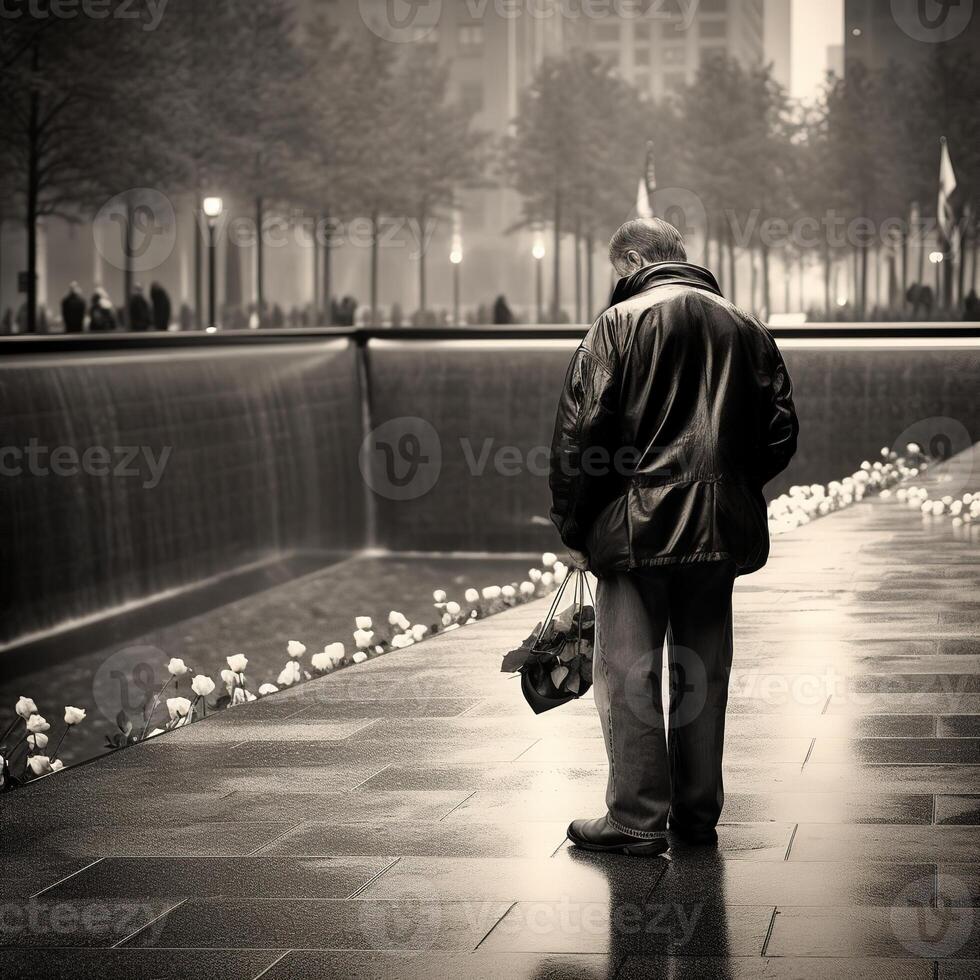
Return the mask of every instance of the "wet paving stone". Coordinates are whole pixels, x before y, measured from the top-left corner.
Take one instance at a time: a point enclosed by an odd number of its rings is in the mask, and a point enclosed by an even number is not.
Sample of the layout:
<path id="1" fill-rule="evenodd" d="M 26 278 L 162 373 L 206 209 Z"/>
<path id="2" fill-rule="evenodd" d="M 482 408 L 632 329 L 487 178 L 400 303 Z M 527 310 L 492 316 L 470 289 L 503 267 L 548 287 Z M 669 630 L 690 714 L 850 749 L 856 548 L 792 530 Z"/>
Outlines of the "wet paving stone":
<path id="1" fill-rule="evenodd" d="M 782 957 L 685 957 L 663 958 L 631 956 L 627 957 L 615 980 L 647 980 L 652 977 L 669 977 L 673 980 L 704 980 L 709 977 L 727 980 L 837 980 L 935 980 L 933 963 L 926 960 L 915 961 L 878 958 L 843 959 Z"/>
<path id="2" fill-rule="evenodd" d="M 980 795 L 943 795 L 935 797 L 935 823 L 940 824 L 952 824 L 976 826 L 980 825 Z"/>
<path id="3" fill-rule="evenodd" d="M 508 910 L 508 903 L 441 903 L 417 900 L 397 902 L 308 900 L 189 900 L 125 942 L 125 946 L 173 948 L 240 948 L 244 936 L 255 948 L 361 949 L 473 950 Z"/>
<path id="4" fill-rule="evenodd" d="M 980 738 L 899 738 L 837 739 L 817 739 L 809 761 L 815 764 L 824 763 L 867 763 L 919 765 L 936 763 L 970 765 L 980 764 Z"/>
<path id="5" fill-rule="evenodd" d="M 962 826 L 922 826 L 844 825 L 838 826 L 802 824 L 797 828 L 789 858 L 790 862 L 863 860 L 868 861 L 898 861 L 906 863 L 936 863 L 941 862 L 970 863 L 976 861 L 980 852 L 980 827 Z"/>
<path id="6" fill-rule="evenodd" d="M 0 950 L 0 972 L 6 980 L 104 980 L 117 977 L 133 980 L 159 980 L 166 977 L 179 977 L 183 980 L 254 980 L 284 955 L 278 950 L 227 949 L 218 951 L 202 950 L 75 949 L 53 948 L 24 950 Z"/>
<path id="7" fill-rule="evenodd" d="M 44 892 L 45 899 L 80 898 L 134 899 L 147 895 L 156 898 L 178 899 L 189 898 L 347 898 L 393 864 L 393 858 L 301 858 L 264 856 L 223 858 L 196 857 L 140 858 L 106 858 Z"/>

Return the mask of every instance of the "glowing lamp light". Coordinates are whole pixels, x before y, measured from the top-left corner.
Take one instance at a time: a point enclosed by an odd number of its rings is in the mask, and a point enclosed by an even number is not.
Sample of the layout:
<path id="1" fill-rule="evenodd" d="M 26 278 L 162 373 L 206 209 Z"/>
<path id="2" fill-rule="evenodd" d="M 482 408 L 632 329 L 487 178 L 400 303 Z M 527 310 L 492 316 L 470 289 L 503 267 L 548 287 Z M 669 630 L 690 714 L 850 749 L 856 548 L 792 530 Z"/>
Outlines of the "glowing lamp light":
<path id="1" fill-rule="evenodd" d="M 217 328 L 214 326 L 208 326 L 205 331 L 205 332 L 209 334 L 213 334 L 217 332 Z"/>
<path id="2" fill-rule="evenodd" d="M 941 264 L 944 260 L 944 256 L 943 252 L 939 251 L 932 251 L 929 256 L 929 260 L 932 264 L 936 265 Z"/>
<path id="3" fill-rule="evenodd" d="M 533 258 L 539 261 L 543 260 L 546 255 L 546 249 L 544 243 L 539 239 L 535 241 L 532 250 Z"/>
<path id="4" fill-rule="evenodd" d="M 208 218 L 213 220 L 219 218 L 223 212 L 223 198 L 214 196 L 204 198 L 202 206 L 205 214 Z"/>
<path id="5" fill-rule="evenodd" d="M 837 303 L 838 307 L 844 307 L 848 304 L 848 299 L 846 295 L 841 295 L 837 297 Z"/>
<path id="6" fill-rule="evenodd" d="M 463 248 L 461 239 L 457 234 L 453 240 L 450 255 L 450 263 L 459 266 L 463 261 Z"/>

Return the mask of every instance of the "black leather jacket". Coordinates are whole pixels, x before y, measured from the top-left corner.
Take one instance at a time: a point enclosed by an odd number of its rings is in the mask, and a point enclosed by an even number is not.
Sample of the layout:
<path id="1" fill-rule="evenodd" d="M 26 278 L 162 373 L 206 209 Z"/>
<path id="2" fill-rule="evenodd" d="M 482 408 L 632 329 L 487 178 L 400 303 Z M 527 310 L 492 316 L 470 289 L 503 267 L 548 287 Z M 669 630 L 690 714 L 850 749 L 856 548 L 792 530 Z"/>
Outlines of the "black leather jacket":
<path id="1" fill-rule="evenodd" d="M 769 538 L 763 486 L 786 467 L 796 451 L 799 428 L 793 402 L 791 381 L 773 338 L 759 322 L 724 299 L 711 272 L 688 263 L 658 263 L 619 282 L 610 309 L 599 318 L 572 359 L 559 406 L 551 457 L 552 518 L 566 546 L 588 554 L 590 569 L 599 574 L 639 567 L 689 562 L 734 560 L 740 575 L 756 571 L 768 561 Z"/>

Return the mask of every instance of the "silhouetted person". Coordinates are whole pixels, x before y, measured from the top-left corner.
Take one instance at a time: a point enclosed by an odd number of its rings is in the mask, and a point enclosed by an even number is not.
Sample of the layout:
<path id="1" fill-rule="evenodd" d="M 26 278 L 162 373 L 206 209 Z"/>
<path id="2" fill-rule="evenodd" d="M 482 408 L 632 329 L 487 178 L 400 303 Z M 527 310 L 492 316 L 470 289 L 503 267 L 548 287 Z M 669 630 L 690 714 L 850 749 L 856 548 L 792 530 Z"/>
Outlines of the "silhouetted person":
<path id="1" fill-rule="evenodd" d="M 170 298 L 164 287 L 158 281 L 151 284 L 150 299 L 152 304 L 154 329 L 158 331 L 167 331 L 170 325 L 172 312 L 172 306 Z"/>
<path id="2" fill-rule="evenodd" d="M 271 325 L 273 328 L 280 329 L 285 326 L 285 315 L 280 305 L 277 302 L 273 307 L 271 317 Z"/>
<path id="3" fill-rule="evenodd" d="M 89 326 L 91 332 L 110 332 L 116 330 L 118 323 L 114 307 L 106 291 L 101 287 L 97 287 L 93 296 L 89 312 Z"/>
<path id="4" fill-rule="evenodd" d="M 493 307 L 493 323 L 496 325 L 509 325 L 514 323 L 514 317 L 504 295 L 499 295 L 495 301 Z"/>
<path id="5" fill-rule="evenodd" d="M 83 333 L 86 310 L 86 304 L 77 282 L 72 282 L 66 295 L 62 301 L 61 309 L 65 332 L 69 334 Z"/>
<path id="6" fill-rule="evenodd" d="M 182 303 L 179 313 L 179 325 L 182 332 L 190 331 L 194 329 L 194 313 L 188 303 Z"/>
<path id="7" fill-rule="evenodd" d="M 133 293 L 128 304 L 127 319 L 128 329 L 133 332 L 145 332 L 153 329 L 153 311 L 143 292 L 143 287 L 138 283 L 133 286 Z"/>
<path id="8" fill-rule="evenodd" d="M 9 307 L 7 307 L 4 312 L 2 320 L 0 320 L 0 334 L 7 335 L 11 335 L 14 331 L 14 317 L 13 310 Z"/>
<path id="9" fill-rule="evenodd" d="M 572 843 L 587 850 L 651 855 L 666 851 L 668 824 L 676 838 L 692 844 L 714 845 L 723 803 L 722 758 L 732 647 L 732 591 L 736 576 L 758 571 L 768 561 L 769 541 L 764 485 L 786 467 L 796 451 L 798 429 L 790 379 L 774 340 L 760 322 L 726 301 L 710 271 L 688 263 L 682 235 L 664 220 L 652 219 L 627 222 L 612 238 L 609 257 L 620 278 L 609 309 L 597 320 L 572 360 L 559 406 L 551 458 L 552 517 L 575 565 L 598 575 L 597 605 L 599 641 L 594 663 L 595 695 L 609 760 L 607 814 L 595 820 L 575 820 L 567 832 Z M 676 693 L 671 703 L 669 752 L 660 691 L 665 639 Z"/>
<path id="10" fill-rule="evenodd" d="M 969 321 L 980 321 L 980 298 L 975 290 L 971 290 L 964 299 L 964 320 Z"/>

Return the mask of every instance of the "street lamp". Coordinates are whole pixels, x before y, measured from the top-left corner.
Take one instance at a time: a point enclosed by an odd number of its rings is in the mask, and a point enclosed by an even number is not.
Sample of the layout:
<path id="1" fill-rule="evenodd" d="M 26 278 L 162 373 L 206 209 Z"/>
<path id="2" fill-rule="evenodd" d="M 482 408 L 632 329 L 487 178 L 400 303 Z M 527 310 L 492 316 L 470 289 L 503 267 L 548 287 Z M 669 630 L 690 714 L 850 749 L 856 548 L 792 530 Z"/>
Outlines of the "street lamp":
<path id="1" fill-rule="evenodd" d="M 216 225 L 223 212 L 223 201 L 221 197 L 212 196 L 204 198 L 202 205 L 208 224 L 209 274 L 209 309 L 208 330 L 212 332 L 216 329 L 217 320 L 216 309 Z"/>
<path id="2" fill-rule="evenodd" d="M 544 301 L 543 264 L 547 253 L 542 234 L 537 233 L 532 249 L 532 255 L 535 261 L 536 271 L 536 321 L 539 325 L 544 319 L 543 306 Z"/>
<path id="3" fill-rule="evenodd" d="M 935 266 L 936 284 L 936 301 L 937 307 L 941 301 L 940 298 L 943 292 L 942 287 L 941 268 L 945 257 L 943 251 L 932 251 L 929 256 L 929 261 Z"/>
<path id="4" fill-rule="evenodd" d="M 454 326 L 461 326 L 461 267 L 463 260 L 463 251 L 461 237 L 457 235 L 454 238 L 450 255 L 450 261 L 453 267 L 453 290 Z"/>

